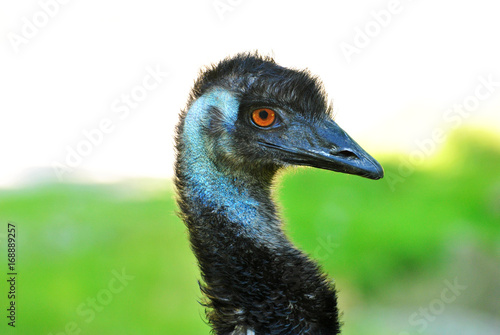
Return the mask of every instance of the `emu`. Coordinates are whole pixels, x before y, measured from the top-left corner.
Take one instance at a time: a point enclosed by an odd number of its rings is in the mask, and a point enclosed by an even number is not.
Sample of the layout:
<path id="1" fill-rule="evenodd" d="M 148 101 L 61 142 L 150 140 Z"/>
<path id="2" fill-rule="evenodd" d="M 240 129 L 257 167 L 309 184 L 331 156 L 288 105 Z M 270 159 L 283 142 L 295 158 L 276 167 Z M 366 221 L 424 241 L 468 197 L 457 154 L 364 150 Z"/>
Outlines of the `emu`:
<path id="1" fill-rule="evenodd" d="M 383 170 L 379 163 L 368 154 L 332 120 L 332 110 L 321 82 L 307 70 L 295 70 L 280 66 L 271 58 L 252 53 L 243 53 L 227 59 L 202 71 L 192 90 L 186 107 L 182 112 L 176 130 L 176 147 L 175 182 L 180 215 L 187 227 L 193 252 L 197 258 L 202 277 L 200 287 L 204 296 L 207 318 L 214 334 L 248 335 L 253 334 L 337 334 L 341 331 L 334 283 L 323 273 L 317 263 L 295 247 L 284 234 L 277 208 L 272 199 L 273 178 L 280 169 L 290 166 L 308 166 L 375 179 L 383 178 Z"/>

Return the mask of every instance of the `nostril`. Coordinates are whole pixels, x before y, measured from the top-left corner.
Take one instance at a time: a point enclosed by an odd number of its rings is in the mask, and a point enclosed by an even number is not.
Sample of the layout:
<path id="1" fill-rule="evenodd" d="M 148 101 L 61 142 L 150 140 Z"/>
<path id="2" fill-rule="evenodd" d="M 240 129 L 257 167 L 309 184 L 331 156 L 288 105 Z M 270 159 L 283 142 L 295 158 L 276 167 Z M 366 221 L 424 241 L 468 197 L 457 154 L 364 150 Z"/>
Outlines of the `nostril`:
<path id="1" fill-rule="evenodd" d="M 346 150 L 341 150 L 337 155 L 346 159 L 358 159 L 358 156 L 354 153 L 350 151 Z"/>
<path id="2" fill-rule="evenodd" d="M 336 149 L 331 149 L 330 152 L 333 155 L 346 159 L 359 159 L 359 157 L 353 152 L 349 150 L 334 148 Z"/>

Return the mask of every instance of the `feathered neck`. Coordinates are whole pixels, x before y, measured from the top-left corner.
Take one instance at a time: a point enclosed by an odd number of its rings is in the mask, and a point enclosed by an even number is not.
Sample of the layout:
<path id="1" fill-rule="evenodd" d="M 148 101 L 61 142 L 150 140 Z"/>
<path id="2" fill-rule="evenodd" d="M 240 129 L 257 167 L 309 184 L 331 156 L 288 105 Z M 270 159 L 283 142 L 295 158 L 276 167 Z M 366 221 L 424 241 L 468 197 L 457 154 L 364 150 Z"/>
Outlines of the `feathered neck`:
<path id="1" fill-rule="evenodd" d="M 331 282 L 322 274 L 317 265 L 291 244 L 280 229 L 281 224 L 271 197 L 271 183 L 277 167 L 268 167 L 257 171 L 236 168 L 234 164 L 225 165 L 221 159 L 210 136 L 215 126 L 211 123 L 211 113 L 221 113 L 220 118 L 234 118 L 239 107 L 237 98 L 229 91 L 217 89 L 205 94 L 193 102 L 183 114 L 177 129 L 176 185 L 178 190 L 178 201 L 183 219 L 188 227 L 192 248 L 198 260 L 203 280 L 201 288 L 206 298 L 204 302 L 207 307 L 207 316 L 216 334 L 244 334 L 248 331 L 253 331 L 257 334 L 338 334 L 339 325 L 335 291 Z"/>

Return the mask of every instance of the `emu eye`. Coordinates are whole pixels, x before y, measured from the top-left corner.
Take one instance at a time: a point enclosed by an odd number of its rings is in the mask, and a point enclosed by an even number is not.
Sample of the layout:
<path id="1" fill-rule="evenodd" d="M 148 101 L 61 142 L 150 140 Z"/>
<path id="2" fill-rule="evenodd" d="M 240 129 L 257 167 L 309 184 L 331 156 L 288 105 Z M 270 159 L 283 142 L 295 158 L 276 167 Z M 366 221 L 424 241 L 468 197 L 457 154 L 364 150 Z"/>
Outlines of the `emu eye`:
<path id="1" fill-rule="evenodd" d="M 276 119 L 276 114 L 274 110 L 267 108 L 260 108 L 253 111 L 251 117 L 253 122 L 258 126 L 263 127 L 267 127 L 272 126 Z"/>

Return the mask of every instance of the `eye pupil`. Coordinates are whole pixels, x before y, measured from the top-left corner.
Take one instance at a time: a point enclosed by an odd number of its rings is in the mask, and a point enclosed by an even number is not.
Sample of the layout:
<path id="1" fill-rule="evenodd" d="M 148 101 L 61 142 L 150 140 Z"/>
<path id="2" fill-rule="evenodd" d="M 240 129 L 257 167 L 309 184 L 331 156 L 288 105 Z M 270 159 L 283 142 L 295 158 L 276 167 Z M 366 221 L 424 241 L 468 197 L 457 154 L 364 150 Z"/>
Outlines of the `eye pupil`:
<path id="1" fill-rule="evenodd" d="M 268 118 L 269 114 L 267 111 L 263 110 L 262 109 L 259 113 L 259 117 L 264 120 L 266 120 Z"/>

